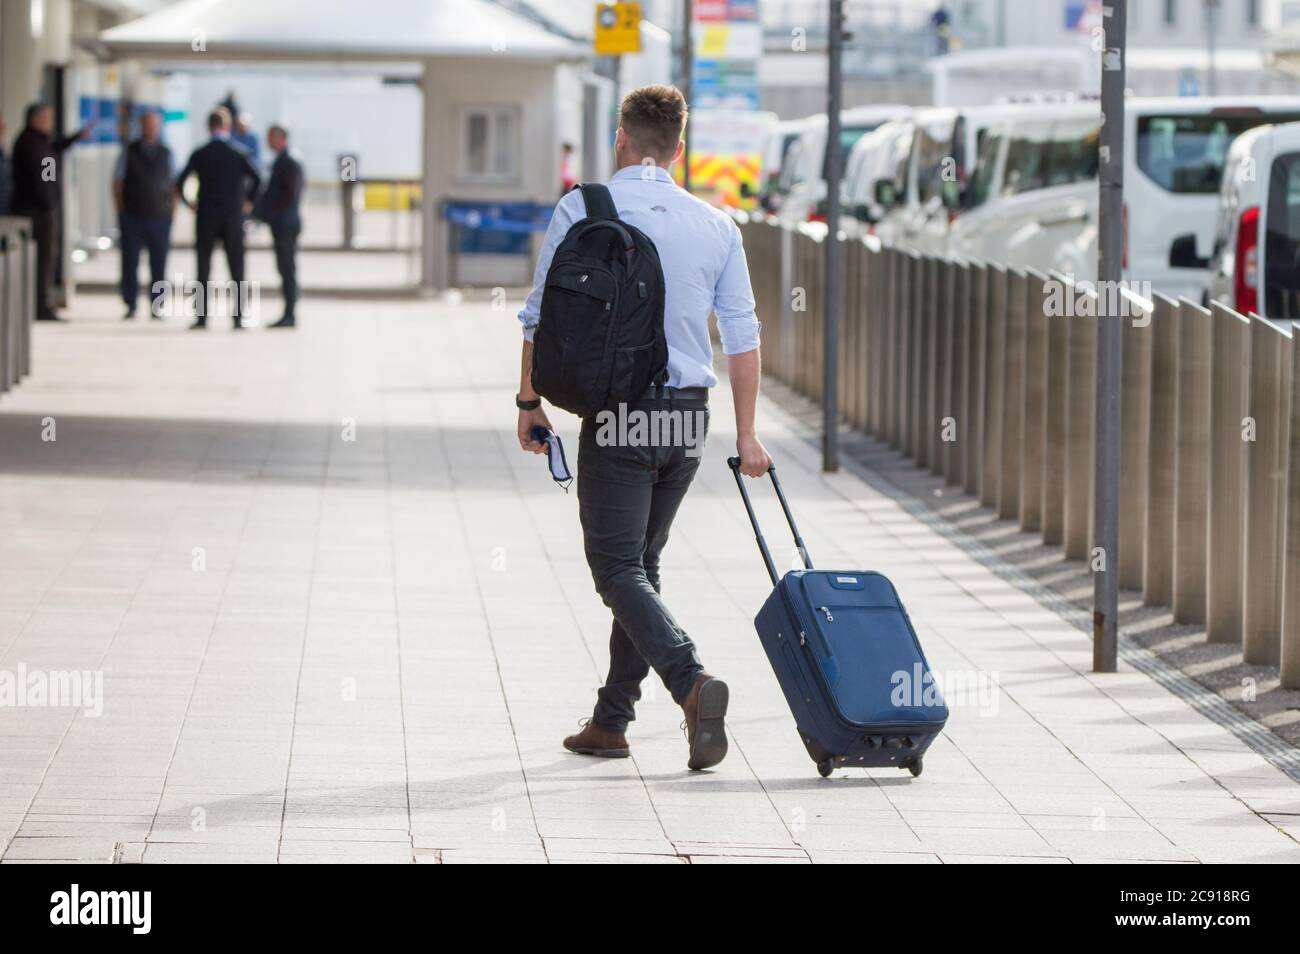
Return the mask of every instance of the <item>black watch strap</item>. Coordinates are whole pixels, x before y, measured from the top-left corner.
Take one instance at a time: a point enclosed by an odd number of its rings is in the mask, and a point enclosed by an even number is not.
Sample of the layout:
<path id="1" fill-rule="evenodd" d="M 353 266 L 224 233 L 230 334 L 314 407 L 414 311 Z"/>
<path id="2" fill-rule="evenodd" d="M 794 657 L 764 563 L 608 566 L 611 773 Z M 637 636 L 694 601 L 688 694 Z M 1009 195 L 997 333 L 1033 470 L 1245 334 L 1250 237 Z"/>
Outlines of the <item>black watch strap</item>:
<path id="1" fill-rule="evenodd" d="M 518 409 L 531 411 L 541 406 L 541 398 L 536 398 L 529 400 L 520 400 L 518 393 L 516 396 L 516 405 Z"/>

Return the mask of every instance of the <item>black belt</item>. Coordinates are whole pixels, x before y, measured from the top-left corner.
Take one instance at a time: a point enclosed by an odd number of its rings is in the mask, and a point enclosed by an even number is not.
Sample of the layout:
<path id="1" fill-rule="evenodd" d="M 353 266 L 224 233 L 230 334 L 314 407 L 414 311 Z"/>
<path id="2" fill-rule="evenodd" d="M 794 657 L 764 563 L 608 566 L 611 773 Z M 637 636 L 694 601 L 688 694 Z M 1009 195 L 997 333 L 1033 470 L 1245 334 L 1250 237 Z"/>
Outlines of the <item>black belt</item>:
<path id="1" fill-rule="evenodd" d="M 709 387 L 687 387 L 683 388 L 664 386 L 662 390 L 662 397 L 667 400 L 690 400 L 707 402 L 709 395 Z M 655 400 L 658 396 L 658 392 L 655 386 L 651 385 L 639 400 Z"/>

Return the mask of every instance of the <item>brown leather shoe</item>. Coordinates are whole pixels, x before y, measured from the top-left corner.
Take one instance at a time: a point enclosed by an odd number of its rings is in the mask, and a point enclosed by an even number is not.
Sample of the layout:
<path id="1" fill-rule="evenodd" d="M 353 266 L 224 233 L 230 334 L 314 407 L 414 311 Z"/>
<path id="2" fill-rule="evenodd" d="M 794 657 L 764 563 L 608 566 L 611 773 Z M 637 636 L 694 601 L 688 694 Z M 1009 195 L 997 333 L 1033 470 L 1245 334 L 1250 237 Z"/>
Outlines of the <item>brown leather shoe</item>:
<path id="1" fill-rule="evenodd" d="M 625 735 L 602 728 L 587 719 L 580 724 L 584 727 L 579 733 L 565 738 L 562 743 L 566 749 L 574 753 L 606 758 L 629 758 L 630 751 Z"/>
<path id="2" fill-rule="evenodd" d="M 722 761 L 728 750 L 724 721 L 729 699 L 729 690 L 724 682 L 702 672 L 682 705 L 689 748 L 688 767 L 694 771 L 712 767 Z"/>

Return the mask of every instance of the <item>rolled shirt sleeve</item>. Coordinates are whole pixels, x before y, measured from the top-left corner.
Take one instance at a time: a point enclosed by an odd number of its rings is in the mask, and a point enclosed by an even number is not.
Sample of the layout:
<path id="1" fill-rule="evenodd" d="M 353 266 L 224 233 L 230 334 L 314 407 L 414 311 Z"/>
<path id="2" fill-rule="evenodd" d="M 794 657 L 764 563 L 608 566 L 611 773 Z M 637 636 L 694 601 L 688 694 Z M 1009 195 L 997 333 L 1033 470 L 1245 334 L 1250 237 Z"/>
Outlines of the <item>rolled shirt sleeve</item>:
<path id="1" fill-rule="evenodd" d="M 724 354 L 731 355 L 751 352 L 759 347 L 761 325 L 756 315 L 754 297 L 740 231 L 734 221 L 728 220 L 731 244 L 727 259 L 716 283 L 714 295 L 714 311 Z"/>
<path id="2" fill-rule="evenodd" d="M 574 222 L 578 220 L 577 207 L 583 200 L 580 192 L 569 192 L 557 203 L 543 240 L 534 272 L 532 289 L 517 317 L 522 326 L 524 341 L 532 342 L 540 316 L 540 306 L 546 279 L 555 251 Z"/>

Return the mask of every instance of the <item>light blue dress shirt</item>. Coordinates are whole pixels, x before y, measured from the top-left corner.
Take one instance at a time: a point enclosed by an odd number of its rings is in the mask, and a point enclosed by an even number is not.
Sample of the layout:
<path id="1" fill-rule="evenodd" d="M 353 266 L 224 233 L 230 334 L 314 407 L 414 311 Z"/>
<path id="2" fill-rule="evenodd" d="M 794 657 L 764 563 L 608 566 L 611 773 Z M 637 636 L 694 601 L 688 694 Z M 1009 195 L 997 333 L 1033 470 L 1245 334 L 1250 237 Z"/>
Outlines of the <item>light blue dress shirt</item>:
<path id="1" fill-rule="evenodd" d="M 735 222 L 726 214 L 678 187 L 665 168 L 636 165 L 622 168 L 613 177 L 608 186 L 620 219 L 647 234 L 658 250 L 665 279 L 665 332 L 668 348 L 668 387 L 711 387 L 717 384 L 708 321 L 711 310 L 716 315 L 723 351 L 729 355 L 754 351 L 759 345 L 760 328 L 740 232 Z M 537 261 L 532 290 L 518 315 L 525 339 L 531 341 L 539 319 L 541 299 L 553 254 L 573 223 L 585 217 L 585 207 L 580 190 L 567 193 L 556 206 Z"/>

